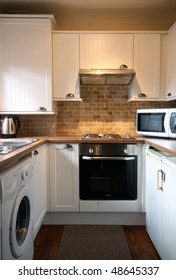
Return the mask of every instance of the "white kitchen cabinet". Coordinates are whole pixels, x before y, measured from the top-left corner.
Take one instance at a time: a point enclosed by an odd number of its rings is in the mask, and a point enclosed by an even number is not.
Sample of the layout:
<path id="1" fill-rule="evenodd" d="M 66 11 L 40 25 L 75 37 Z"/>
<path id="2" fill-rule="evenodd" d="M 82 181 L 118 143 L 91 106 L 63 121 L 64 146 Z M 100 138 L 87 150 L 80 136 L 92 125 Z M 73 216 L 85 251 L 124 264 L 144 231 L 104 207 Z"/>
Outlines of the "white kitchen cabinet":
<path id="1" fill-rule="evenodd" d="M 79 34 L 67 34 L 55 32 L 53 35 L 53 76 L 54 92 L 53 99 L 55 100 L 74 101 L 78 101 L 80 97 L 79 74 Z M 74 95 L 74 97 L 68 95 Z"/>
<path id="2" fill-rule="evenodd" d="M 176 50 L 175 52 L 176 46 L 176 23 L 171 29 L 169 32 L 166 37 L 167 45 L 166 49 L 164 54 L 166 57 L 164 68 L 164 75 L 165 80 L 164 93 L 166 100 L 172 100 L 176 99 L 176 81 L 175 77 L 176 73 L 176 63 L 175 65 L 176 57 Z"/>
<path id="3" fill-rule="evenodd" d="M 41 114 L 48 114 L 53 113 L 52 102 L 52 32 L 52 17 L 38 17 L 40 18 L 24 16 L 19 17 L 9 15 L 6 19 L 5 17 L 0 17 L 0 100 L 1 98 L 0 107 L 0 113 Z"/>
<path id="4" fill-rule="evenodd" d="M 170 259 L 175 260 L 176 258 L 176 225 L 175 221 L 176 213 L 176 205 L 175 201 L 176 195 L 176 158 L 166 158 L 163 164 L 162 169 L 165 175 L 163 183 L 163 193 L 161 217 L 162 217 L 162 259 Z"/>
<path id="5" fill-rule="evenodd" d="M 139 100 L 159 101 L 160 95 L 160 51 L 161 45 L 160 40 L 161 42 L 160 34 L 134 34 L 134 65 L 133 67 L 136 73 L 133 81 L 130 86 L 129 91 L 129 100 L 134 100 L 141 101 Z"/>
<path id="6" fill-rule="evenodd" d="M 69 212 L 79 211 L 79 153 L 78 148 L 79 150 L 79 144 L 59 143 L 61 144 L 50 144 L 50 211 L 59 211 L 66 212 L 71 211 Z"/>
<path id="7" fill-rule="evenodd" d="M 1 253 L 1 249 L 2 235 L 2 223 L 1 219 L 2 215 L 2 211 L 1 207 L 2 209 L 1 204 L 2 202 L 0 198 L 0 261 L 2 258 Z"/>
<path id="8" fill-rule="evenodd" d="M 158 173 L 160 169 L 161 171 L 161 157 L 158 157 L 148 151 L 147 150 L 145 157 L 145 177 L 146 183 L 145 181 L 146 191 L 146 228 L 149 235 L 153 243 L 159 254 L 160 256 L 161 254 L 161 191 L 158 190 Z"/>
<path id="9" fill-rule="evenodd" d="M 167 260 L 172 259 L 176 259 L 176 226 L 175 222 L 176 210 L 176 202 L 175 204 L 176 190 L 175 184 L 176 178 L 176 158 L 172 158 L 166 157 L 161 154 L 157 152 L 146 151 L 146 225 L 147 231 L 159 254 L 161 258 Z"/>
<path id="10" fill-rule="evenodd" d="M 133 34 L 118 34 L 114 33 L 110 34 L 94 34 L 90 34 L 80 34 L 80 68 L 85 69 L 116 69 L 120 67 L 120 65 L 124 64 L 128 66 L 128 68 L 133 68 Z"/>
<path id="11" fill-rule="evenodd" d="M 46 144 L 36 149 L 32 152 L 33 170 L 33 203 L 34 217 L 33 221 L 34 225 L 34 236 L 36 237 L 42 223 L 42 221 L 48 209 L 48 152 L 49 146 Z"/>

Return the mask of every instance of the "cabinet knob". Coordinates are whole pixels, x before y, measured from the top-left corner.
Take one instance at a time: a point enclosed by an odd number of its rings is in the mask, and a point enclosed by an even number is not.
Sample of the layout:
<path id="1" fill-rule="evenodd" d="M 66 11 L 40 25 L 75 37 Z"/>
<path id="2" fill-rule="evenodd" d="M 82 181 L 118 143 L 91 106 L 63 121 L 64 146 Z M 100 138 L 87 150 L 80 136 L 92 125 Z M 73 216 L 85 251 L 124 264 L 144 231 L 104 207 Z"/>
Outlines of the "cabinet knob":
<path id="1" fill-rule="evenodd" d="M 123 65 L 120 65 L 119 69 L 128 69 L 128 66 L 125 64 L 121 64 Z"/>
<path id="2" fill-rule="evenodd" d="M 73 146 L 70 144 L 66 144 L 62 147 L 65 149 L 73 149 Z"/>
<path id="3" fill-rule="evenodd" d="M 148 96 L 144 93 L 141 93 L 137 95 L 139 96 L 137 97 L 142 98 L 146 98 Z"/>
<path id="4" fill-rule="evenodd" d="M 36 149 L 34 152 L 34 155 L 38 155 L 39 153 Z"/>
<path id="5" fill-rule="evenodd" d="M 172 95 L 170 91 L 167 95 L 167 97 L 171 97 Z"/>
<path id="6" fill-rule="evenodd" d="M 72 93 L 68 93 L 66 96 L 66 98 L 74 98 L 76 96 Z"/>
<path id="7" fill-rule="evenodd" d="M 42 107 L 38 107 L 37 111 L 41 111 L 42 112 L 46 111 L 46 108 L 41 106 Z"/>

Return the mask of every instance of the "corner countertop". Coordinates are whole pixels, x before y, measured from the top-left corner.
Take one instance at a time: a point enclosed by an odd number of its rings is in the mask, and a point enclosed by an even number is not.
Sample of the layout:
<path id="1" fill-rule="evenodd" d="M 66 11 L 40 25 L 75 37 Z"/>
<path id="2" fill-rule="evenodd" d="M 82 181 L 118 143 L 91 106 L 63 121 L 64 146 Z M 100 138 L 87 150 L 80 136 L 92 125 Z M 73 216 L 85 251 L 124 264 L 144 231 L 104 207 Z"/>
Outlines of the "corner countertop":
<path id="1" fill-rule="evenodd" d="M 152 146 L 152 147 L 165 152 L 171 155 L 172 156 L 176 157 L 176 139 L 172 139 L 156 138 L 145 138 L 144 141 L 144 143 L 149 145 Z"/>
<path id="2" fill-rule="evenodd" d="M 46 137 L 42 137 L 34 136 L 36 137 L 33 137 L 38 139 L 38 141 L 32 143 L 19 149 L 12 152 L 6 155 L 0 155 L 0 168 L 2 168 L 10 164 L 14 161 L 14 162 L 18 160 L 29 153 L 30 153 L 42 145 L 46 143 L 135 143 L 147 144 L 155 148 L 161 150 L 165 152 L 166 152 L 172 156 L 176 157 L 176 140 L 172 139 L 156 138 L 150 138 L 144 137 L 130 138 L 122 139 L 124 138 L 114 139 L 106 139 L 102 138 L 94 139 L 81 139 L 81 135 L 62 135 L 60 136 L 50 137 L 44 136 Z"/>

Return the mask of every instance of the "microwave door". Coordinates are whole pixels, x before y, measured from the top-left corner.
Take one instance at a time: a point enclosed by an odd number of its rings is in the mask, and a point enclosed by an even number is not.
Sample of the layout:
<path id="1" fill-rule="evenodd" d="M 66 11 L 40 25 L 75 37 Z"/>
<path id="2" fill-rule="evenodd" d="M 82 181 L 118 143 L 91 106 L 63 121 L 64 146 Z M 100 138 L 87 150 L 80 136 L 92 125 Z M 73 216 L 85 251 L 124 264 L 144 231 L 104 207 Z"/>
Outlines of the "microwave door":
<path id="1" fill-rule="evenodd" d="M 158 113 L 156 109 L 156 111 L 148 110 L 144 111 L 140 110 L 141 111 L 137 112 L 137 133 L 146 136 L 166 137 L 168 137 L 169 123 L 168 119 L 168 115 L 167 111 L 159 111 Z"/>

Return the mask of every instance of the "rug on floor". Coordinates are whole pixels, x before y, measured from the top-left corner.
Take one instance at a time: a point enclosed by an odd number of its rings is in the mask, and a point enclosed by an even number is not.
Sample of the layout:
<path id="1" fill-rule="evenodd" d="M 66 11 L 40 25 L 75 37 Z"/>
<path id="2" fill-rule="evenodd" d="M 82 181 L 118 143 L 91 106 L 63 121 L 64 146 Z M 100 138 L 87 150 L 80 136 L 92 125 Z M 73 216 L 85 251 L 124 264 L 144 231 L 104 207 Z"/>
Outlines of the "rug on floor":
<path id="1" fill-rule="evenodd" d="M 59 250 L 59 259 L 64 260 L 130 260 L 131 258 L 130 251 L 129 251 L 124 232 L 122 226 L 114 225 L 65 225 L 63 235 L 61 242 Z"/>

